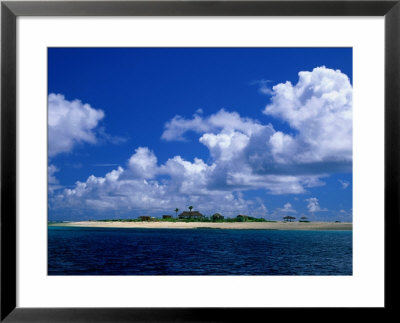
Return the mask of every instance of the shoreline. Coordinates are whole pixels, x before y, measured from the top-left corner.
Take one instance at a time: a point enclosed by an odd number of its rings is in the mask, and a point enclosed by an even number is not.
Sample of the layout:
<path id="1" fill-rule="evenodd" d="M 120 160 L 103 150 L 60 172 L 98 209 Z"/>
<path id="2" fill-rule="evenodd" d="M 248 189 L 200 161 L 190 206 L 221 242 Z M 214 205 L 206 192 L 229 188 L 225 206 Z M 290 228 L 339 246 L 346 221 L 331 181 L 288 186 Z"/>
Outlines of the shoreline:
<path id="1" fill-rule="evenodd" d="M 247 229 L 270 230 L 304 230 L 308 231 L 319 230 L 327 230 L 352 231 L 352 223 L 346 222 L 334 223 L 336 222 L 311 222 L 307 223 L 295 222 L 218 222 L 122 222 L 80 221 L 78 222 L 50 223 L 48 226 L 79 227 L 106 228 L 136 228 L 159 229 Z"/>

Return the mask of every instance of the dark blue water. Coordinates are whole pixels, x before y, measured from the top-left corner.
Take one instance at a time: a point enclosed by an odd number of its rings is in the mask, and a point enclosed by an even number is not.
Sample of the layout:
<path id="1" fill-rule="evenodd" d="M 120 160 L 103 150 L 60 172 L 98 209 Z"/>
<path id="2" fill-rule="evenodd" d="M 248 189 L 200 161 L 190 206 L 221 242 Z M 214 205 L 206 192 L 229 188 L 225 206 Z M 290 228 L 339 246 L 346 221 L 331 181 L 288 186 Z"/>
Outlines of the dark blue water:
<path id="1" fill-rule="evenodd" d="M 302 231 L 189 229 L 134 229 L 58 227 L 48 226 L 48 275 L 55 275 L 352 275 L 352 231 Z"/>

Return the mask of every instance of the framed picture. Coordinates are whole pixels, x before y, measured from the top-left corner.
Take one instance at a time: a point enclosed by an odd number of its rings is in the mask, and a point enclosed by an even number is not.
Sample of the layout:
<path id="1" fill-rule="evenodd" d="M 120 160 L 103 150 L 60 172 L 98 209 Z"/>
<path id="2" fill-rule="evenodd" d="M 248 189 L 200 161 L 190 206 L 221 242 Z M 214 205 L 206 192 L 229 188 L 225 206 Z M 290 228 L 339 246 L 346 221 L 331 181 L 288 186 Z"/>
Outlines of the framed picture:
<path id="1" fill-rule="evenodd" d="M 266 1 L 143 1 L 43 2 L 3 1 L 1 7 L 1 159 L 1 320 L 7 322 L 49 321 L 54 322 L 236 321 L 242 316 L 265 314 L 266 310 L 293 313 L 321 308 L 335 315 L 334 309 L 376 309 L 367 315 L 385 315 L 395 311 L 394 290 L 398 285 L 394 261 L 399 234 L 398 180 L 399 36 L 400 4 L 396 1 Z"/>

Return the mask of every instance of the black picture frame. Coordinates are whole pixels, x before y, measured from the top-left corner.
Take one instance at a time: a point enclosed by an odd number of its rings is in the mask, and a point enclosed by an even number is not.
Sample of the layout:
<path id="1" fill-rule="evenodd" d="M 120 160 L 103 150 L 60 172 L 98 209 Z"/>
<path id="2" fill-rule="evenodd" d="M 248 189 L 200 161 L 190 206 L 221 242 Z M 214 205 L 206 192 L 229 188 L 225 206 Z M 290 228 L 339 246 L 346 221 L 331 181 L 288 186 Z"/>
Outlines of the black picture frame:
<path id="1" fill-rule="evenodd" d="M 399 144 L 400 98 L 400 0 L 360 1 L 278 1 L 274 0 L 244 1 L 195 1 L 22 1 L 1 1 L 1 8 L 1 255 L 1 322 L 231 322 L 242 321 L 245 316 L 247 321 L 263 321 L 267 319 L 265 311 L 270 315 L 276 313 L 281 321 L 291 316 L 297 319 L 317 320 L 319 315 L 308 311 L 326 311 L 325 316 L 334 319 L 343 319 L 342 314 L 338 310 L 346 310 L 346 315 L 355 314 L 362 310 L 372 319 L 384 320 L 383 315 L 393 315 L 397 310 L 399 279 L 396 263 L 398 254 L 400 221 L 399 212 L 400 149 Z M 383 16 L 385 20 L 385 192 L 385 304 L 383 308 L 178 308 L 17 308 L 16 263 L 16 194 L 17 190 L 16 171 L 17 158 L 16 153 L 16 53 L 16 19 L 20 16 Z"/>

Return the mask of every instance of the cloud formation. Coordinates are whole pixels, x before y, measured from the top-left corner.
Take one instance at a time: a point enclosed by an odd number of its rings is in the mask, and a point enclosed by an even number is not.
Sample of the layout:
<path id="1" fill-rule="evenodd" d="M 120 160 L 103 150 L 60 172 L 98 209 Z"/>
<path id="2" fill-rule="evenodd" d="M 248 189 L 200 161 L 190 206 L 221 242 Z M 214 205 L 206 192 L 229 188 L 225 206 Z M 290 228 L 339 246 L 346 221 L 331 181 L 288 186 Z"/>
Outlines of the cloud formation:
<path id="1" fill-rule="evenodd" d="M 351 170 L 352 156 L 352 88 L 348 77 L 339 71 L 320 66 L 309 72 L 300 72 L 297 84 L 283 83 L 273 86 L 271 92 L 271 103 L 265 107 L 263 113 L 287 123 L 291 132 L 276 131 L 273 126 L 223 109 L 208 116 L 203 116 L 201 111 L 197 111 L 190 119 L 178 115 L 166 123 L 161 138 L 166 142 L 187 140 L 185 135 L 189 132 L 197 133 L 199 142 L 208 148 L 211 159 L 207 162 L 199 158 L 189 161 L 178 155 L 171 157 L 164 164 L 159 164 L 157 157 L 149 147 L 138 147 L 127 161 L 125 167 L 119 167 L 102 177 L 91 176 L 84 182 L 77 182 L 74 188 L 59 192 L 52 200 L 54 207 L 73 207 L 78 205 L 97 210 L 122 210 L 142 212 L 163 212 L 192 205 L 201 205 L 204 212 L 218 212 L 233 215 L 240 213 L 259 215 L 267 215 L 267 207 L 258 199 L 246 200 L 241 192 L 261 189 L 271 194 L 303 194 L 310 188 L 324 185 L 323 178 L 336 171 Z M 71 139 L 70 146 L 81 140 L 96 140 L 92 131 L 104 114 L 88 106 L 84 107 L 80 102 L 67 102 L 62 96 L 54 98 L 62 106 L 75 105 L 73 110 L 86 111 L 93 121 L 85 129 L 87 135 Z M 317 197 L 306 199 L 308 211 L 312 213 L 321 211 Z M 286 213 L 296 212 L 288 202 L 278 211 Z M 53 151 L 62 151 L 62 149 L 53 147 Z"/>
<path id="2" fill-rule="evenodd" d="M 255 131 L 259 130 L 262 126 L 258 121 L 242 117 L 236 112 L 229 112 L 222 109 L 216 113 L 204 118 L 198 113 L 194 114 L 192 119 L 187 119 L 181 116 L 177 115 L 170 121 L 165 124 L 165 128 L 161 138 L 167 141 L 184 141 L 185 139 L 184 134 L 190 131 L 201 134 L 212 133 L 217 132 L 223 129 L 226 131 L 232 131 L 236 130 L 249 135 Z"/>
<path id="3" fill-rule="evenodd" d="M 289 213 L 297 213 L 297 211 L 293 209 L 293 208 L 291 203 L 287 203 L 282 207 L 284 208 L 278 208 L 277 210 L 282 213 L 286 214 Z"/>
<path id="4" fill-rule="evenodd" d="M 48 183 L 51 184 L 57 184 L 59 183 L 54 174 L 60 170 L 56 167 L 57 166 L 51 164 L 51 165 L 48 166 Z"/>
<path id="5" fill-rule="evenodd" d="M 346 189 L 350 184 L 350 182 L 343 180 L 339 179 L 338 181 L 339 181 L 343 189 Z"/>
<path id="6" fill-rule="evenodd" d="M 108 217 L 114 210 L 116 215 L 121 213 L 148 214 L 172 213 L 176 206 L 183 211 L 188 205 L 201 206 L 201 212 L 209 215 L 217 211 L 226 215 L 236 215 L 238 211 L 249 215 L 256 211 L 259 216 L 265 215 L 266 209 L 261 201 L 249 201 L 244 199 L 240 192 L 233 192 L 215 191 L 211 194 L 205 189 L 203 184 L 206 167 L 202 161 L 198 160 L 193 163 L 186 161 L 179 157 L 175 157 L 155 170 L 160 174 L 169 174 L 172 178 L 164 184 L 162 180 L 153 180 L 135 177 L 130 174 L 130 170 L 121 167 L 108 173 L 103 177 L 90 176 L 85 182 L 77 182 L 73 189 L 65 189 L 51 198 L 51 202 L 55 209 L 59 208 L 87 210 L 93 210 Z"/>
<path id="7" fill-rule="evenodd" d="M 323 211 L 327 211 L 327 209 L 323 208 L 320 207 L 318 199 L 316 197 L 312 197 L 305 200 L 308 202 L 307 207 L 310 213 L 320 212 Z"/>
<path id="8" fill-rule="evenodd" d="M 298 131 L 297 135 L 293 136 L 278 132 L 273 137 L 271 141 L 272 149 L 276 151 L 275 155 L 279 158 L 280 162 L 290 163 L 296 161 L 297 163 L 310 164 L 324 162 L 338 163 L 352 162 L 352 87 L 348 77 L 338 70 L 334 70 L 323 67 L 316 67 L 311 72 L 305 71 L 299 73 L 299 81 L 295 86 L 288 82 L 279 84 L 274 86 L 271 102 L 263 112 L 268 115 L 278 118 L 288 123 L 292 129 Z"/>
<path id="9" fill-rule="evenodd" d="M 69 101 L 65 99 L 64 95 L 51 93 L 48 97 L 48 153 L 50 158 L 58 154 L 69 152 L 79 143 L 89 143 L 94 144 L 97 142 L 96 129 L 99 123 L 104 117 L 104 111 L 92 108 L 89 104 L 85 104 L 78 100 Z"/>

